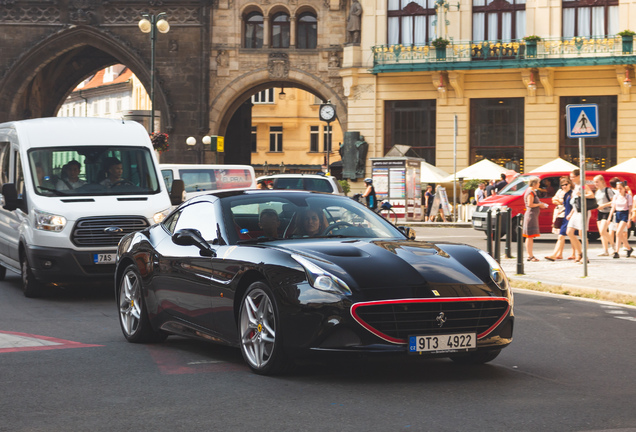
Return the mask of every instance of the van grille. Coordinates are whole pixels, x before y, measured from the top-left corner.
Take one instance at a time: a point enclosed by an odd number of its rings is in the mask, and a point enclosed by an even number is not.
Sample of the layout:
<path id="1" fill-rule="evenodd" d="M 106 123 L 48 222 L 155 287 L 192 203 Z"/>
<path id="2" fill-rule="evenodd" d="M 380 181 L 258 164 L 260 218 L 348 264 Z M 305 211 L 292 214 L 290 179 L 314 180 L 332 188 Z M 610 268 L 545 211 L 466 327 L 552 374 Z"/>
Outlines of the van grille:
<path id="1" fill-rule="evenodd" d="M 79 247 L 106 247 L 117 246 L 121 238 L 126 234 L 141 230 L 149 226 L 147 220 L 142 217 L 95 217 L 93 218 L 83 218 L 78 220 L 74 226 L 71 238 L 72 243 Z M 119 228 L 119 229 L 108 232 L 107 228 Z"/>

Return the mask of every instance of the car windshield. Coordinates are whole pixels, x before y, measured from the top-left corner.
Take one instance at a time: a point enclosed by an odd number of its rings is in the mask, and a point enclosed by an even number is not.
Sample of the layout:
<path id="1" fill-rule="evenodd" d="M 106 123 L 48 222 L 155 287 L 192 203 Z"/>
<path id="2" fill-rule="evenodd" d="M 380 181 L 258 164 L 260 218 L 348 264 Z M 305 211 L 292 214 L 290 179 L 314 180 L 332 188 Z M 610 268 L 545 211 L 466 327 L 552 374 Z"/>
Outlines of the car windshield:
<path id="1" fill-rule="evenodd" d="M 50 196 L 77 196 L 126 195 L 146 195 L 160 193 L 159 180 L 150 151 L 144 147 L 120 146 L 68 146 L 70 147 L 36 148 L 29 151 L 29 162 L 37 195 Z"/>
<path id="2" fill-rule="evenodd" d="M 227 226 L 231 227 L 228 234 L 238 243 L 266 241 L 284 239 L 337 237 L 342 238 L 404 238 L 404 234 L 380 216 L 350 198 L 331 195 L 263 192 L 222 198 L 222 204 Z"/>
<path id="3" fill-rule="evenodd" d="M 525 175 L 521 175 L 516 178 L 505 186 L 502 190 L 497 192 L 497 196 L 498 195 L 519 196 L 523 194 L 528 185 L 527 184 L 528 179 L 532 176 Z"/>

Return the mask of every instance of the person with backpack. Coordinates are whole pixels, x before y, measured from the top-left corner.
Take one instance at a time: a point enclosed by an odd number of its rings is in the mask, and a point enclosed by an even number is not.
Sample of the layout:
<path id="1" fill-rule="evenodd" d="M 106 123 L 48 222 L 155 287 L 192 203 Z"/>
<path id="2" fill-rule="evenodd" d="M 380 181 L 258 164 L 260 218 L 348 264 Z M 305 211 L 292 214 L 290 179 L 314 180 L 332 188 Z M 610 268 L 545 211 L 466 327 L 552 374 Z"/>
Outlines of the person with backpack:
<path id="1" fill-rule="evenodd" d="M 374 188 L 372 178 L 364 178 L 364 182 L 367 187 L 365 191 L 361 196 L 365 198 L 367 207 L 375 211 L 377 208 L 377 202 L 376 193 Z"/>

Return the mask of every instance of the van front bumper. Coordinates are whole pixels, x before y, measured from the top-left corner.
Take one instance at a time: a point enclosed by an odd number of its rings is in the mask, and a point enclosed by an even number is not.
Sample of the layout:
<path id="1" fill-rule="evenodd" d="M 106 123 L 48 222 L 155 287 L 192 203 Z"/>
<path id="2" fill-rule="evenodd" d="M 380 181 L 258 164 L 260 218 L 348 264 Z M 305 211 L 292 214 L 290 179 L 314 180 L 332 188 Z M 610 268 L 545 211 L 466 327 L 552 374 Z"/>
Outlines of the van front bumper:
<path id="1" fill-rule="evenodd" d="M 95 251 L 79 251 L 71 249 L 34 246 L 26 246 L 27 258 L 36 279 L 43 283 L 50 283 L 66 285 L 90 282 L 111 281 L 115 270 L 115 260 L 110 264 L 95 264 L 95 253 L 116 255 L 116 249 Z"/>

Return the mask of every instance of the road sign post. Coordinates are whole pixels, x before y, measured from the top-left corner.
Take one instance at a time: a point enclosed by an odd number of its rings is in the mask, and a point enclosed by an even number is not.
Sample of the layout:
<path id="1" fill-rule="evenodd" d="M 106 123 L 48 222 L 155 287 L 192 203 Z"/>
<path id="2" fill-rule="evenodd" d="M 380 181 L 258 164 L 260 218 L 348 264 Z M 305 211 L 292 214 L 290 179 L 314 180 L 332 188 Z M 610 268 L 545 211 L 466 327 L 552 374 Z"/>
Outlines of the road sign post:
<path id="1" fill-rule="evenodd" d="M 595 138 L 599 136 L 598 111 L 598 105 L 594 104 L 580 104 L 576 105 L 566 105 L 566 118 L 568 138 L 579 138 L 579 160 L 581 197 L 580 195 L 582 223 L 582 259 L 584 272 L 583 276 L 587 278 L 587 235 L 588 227 L 586 198 L 585 195 L 585 164 L 586 160 L 585 151 L 585 137 Z"/>

